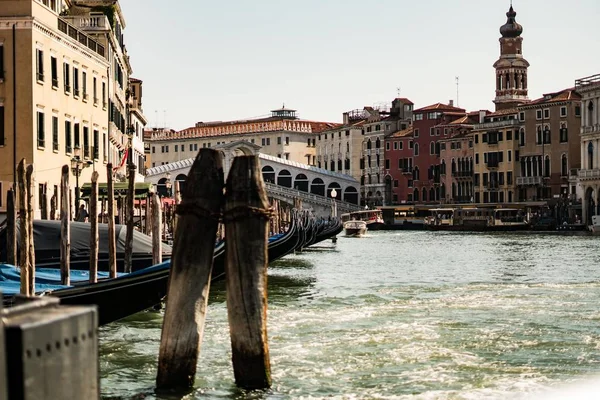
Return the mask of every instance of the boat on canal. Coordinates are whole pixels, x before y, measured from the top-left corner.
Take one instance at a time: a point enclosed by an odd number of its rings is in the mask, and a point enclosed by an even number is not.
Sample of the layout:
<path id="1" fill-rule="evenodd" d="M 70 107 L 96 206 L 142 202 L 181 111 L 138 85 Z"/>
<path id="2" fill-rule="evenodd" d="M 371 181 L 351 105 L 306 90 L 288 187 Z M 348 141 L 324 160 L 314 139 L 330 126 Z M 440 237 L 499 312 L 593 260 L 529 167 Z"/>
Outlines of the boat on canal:
<path id="1" fill-rule="evenodd" d="M 452 231 L 514 231 L 530 229 L 530 224 L 528 223 L 524 214 L 521 209 L 503 208 L 477 208 L 434 208 L 430 210 L 431 215 L 425 219 L 425 225 L 427 229 L 437 231 L 443 230 Z"/>
<path id="2" fill-rule="evenodd" d="M 378 209 L 374 209 L 372 210 L 366 210 L 356 211 L 349 213 L 343 214 L 341 215 L 342 223 L 345 223 L 349 221 L 365 221 L 368 230 L 381 230 L 385 228 L 384 219 L 383 221 L 382 211 Z"/>
<path id="3" fill-rule="evenodd" d="M 366 234 L 368 229 L 366 221 L 354 220 L 349 220 L 351 221 L 346 221 L 343 225 L 345 233 L 345 236 L 352 237 L 362 237 Z"/>

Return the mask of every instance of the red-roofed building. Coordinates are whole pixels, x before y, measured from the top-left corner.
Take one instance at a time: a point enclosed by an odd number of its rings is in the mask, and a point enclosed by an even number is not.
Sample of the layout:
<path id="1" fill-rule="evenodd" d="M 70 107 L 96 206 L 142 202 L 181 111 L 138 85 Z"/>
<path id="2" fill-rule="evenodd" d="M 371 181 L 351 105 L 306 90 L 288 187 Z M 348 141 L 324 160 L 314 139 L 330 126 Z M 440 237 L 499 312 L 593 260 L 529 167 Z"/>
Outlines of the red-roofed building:
<path id="1" fill-rule="evenodd" d="M 285 159 L 310 165 L 316 165 L 316 139 L 318 134 L 342 125 L 335 123 L 305 120 L 298 118 L 295 110 L 284 107 L 271 111 L 271 117 L 252 119 L 227 121 L 198 122 L 192 127 L 180 131 L 164 130 L 152 131 L 151 136 L 148 140 L 152 162 L 152 167 L 167 164 L 195 156 L 200 148 L 207 148 L 235 141 L 242 140 L 261 146 L 260 152 Z"/>

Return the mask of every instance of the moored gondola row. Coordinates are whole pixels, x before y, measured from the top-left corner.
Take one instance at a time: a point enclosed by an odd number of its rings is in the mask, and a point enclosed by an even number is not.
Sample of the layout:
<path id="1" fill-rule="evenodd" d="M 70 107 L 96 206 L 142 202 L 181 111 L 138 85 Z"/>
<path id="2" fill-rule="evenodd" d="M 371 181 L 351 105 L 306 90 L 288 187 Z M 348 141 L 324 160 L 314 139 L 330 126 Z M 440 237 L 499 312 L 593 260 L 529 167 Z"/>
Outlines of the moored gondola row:
<path id="1" fill-rule="evenodd" d="M 89 283 L 89 274 L 83 261 L 89 256 L 83 241 L 80 247 L 75 246 L 72 250 L 78 252 L 73 259 L 81 259 L 81 263 L 74 262 L 70 286 L 60 285 L 60 258 L 59 254 L 60 234 L 60 221 L 34 221 L 34 237 L 36 252 L 36 294 L 59 297 L 64 305 L 98 305 L 99 324 L 104 325 L 152 307 L 160 303 L 166 295 L 170 266 L 171 248 L 163 244 L 163 256 L 166 261 L 149 267 L 152 255 L 149 238 L 140 233 L 134 241 L 134 272 L 127 274 L 120 272 L 117 278 L 109 279 L 107 273 L 99 273 L 98 283 Z M 291 221 L 286 231 L 269 237 L 268 251 L 269 263 L 287 255 L 334 237 L 343 230 L 340 219 L 317 219 L 307 211 L 300 211 L 293 209 L 291 215 Z M 4 263 L 0 268 L 0 289 L 3 293 L 5 306 L 14 305 L 20 282 L 20 272 L 18 268 Z M 215 246 L 212 276 L 212 282 L 225 278 L 225 241 L 221 240 Z M 80 231 L 80 237 L 89 237 L 89 224 L 71 224 Z M 108 260 L 100 251 L 99 271 L 107 271 Z M 101 233 L 108 229 L 105 225 L 99 224 L 101 249 L 107 236 Z M 122 271 L 123 253 L 117 252 L 119 270 Z M 115 233 L 118 238 L 122 230 L 118 225 Z"/>

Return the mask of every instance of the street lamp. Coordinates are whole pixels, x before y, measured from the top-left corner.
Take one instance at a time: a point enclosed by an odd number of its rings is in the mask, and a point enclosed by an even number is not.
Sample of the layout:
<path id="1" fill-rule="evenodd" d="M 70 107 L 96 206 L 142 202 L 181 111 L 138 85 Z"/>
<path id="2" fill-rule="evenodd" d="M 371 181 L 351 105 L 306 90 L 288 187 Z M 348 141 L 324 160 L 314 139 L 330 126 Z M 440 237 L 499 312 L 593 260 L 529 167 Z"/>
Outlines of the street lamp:
<path id="1" fill-rule="evenodd" d="M 337 197 L 337 192 L 334 187 L 331 191 L 330 196 L 331 194 L 333 205 L 333 216 L 334 218 L 337 217 L 337 206 L 335 198 Z"/>
<path id="2" fill-rule="evenodd" d="M 171 175 L 172 174 L 168 173 L 166 175 L 166 180 L 165 184 L 166 190 L 166 195 L 167 197 L 171 197 L 171 187 L 172 189 Z"/>
<path id="3" fill-rule="evenodd" d="M 72 172 L 76 179 L 75 202 L 77 208 L 79 208 L 80 195 L 79 190 L 79 177 L 83 169 L 90 166 L 91 161 L 82 161 L 80 155 L 80 148 L 77 144 L 74 148 L 74 155 L 71 161 L 71 168 Z"/>

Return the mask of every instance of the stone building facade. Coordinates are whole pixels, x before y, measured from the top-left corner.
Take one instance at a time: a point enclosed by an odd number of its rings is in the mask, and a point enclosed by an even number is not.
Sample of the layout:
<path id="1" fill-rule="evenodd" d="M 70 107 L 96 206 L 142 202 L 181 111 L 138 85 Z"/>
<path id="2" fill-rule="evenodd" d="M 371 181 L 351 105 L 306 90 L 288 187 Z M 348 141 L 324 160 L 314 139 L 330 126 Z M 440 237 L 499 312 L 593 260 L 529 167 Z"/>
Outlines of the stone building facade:
<path id="1" fill-rule="evenodd" d="M 318 134 L 336 127 L 340 124 L 302 120 L 296 116 L 296 111 L 283 107 L 281 109 L 273 110 L 270 117 L 251 120 L 242 120 L 210 122 L 198 122 L 195 126 L 179 131 L 163 129 L 151 131 L 150 135 L 147 139 L 151 160 L 151 167 L 155 167 L 194 157 L 200 148 L 209 148 L 227 143 L 244 140 L 261 147 L 260 152 L 287 160 L 303 163 L 309 165 L 316 165 L 316 146 Z"/>
<path id="2" fill-rule="evenodd" d="M 578 181 L 580 192 L 583 196 L 582 201 L 582 215 L 584 223 L 591 224 L 591 217 L 595 215 L 600 215 L 600 74 L 576 80 L 575 84 L 575 88 L 581 96 L 581 117 L 580 142 L 581 168 L 578 173 Z"/>

